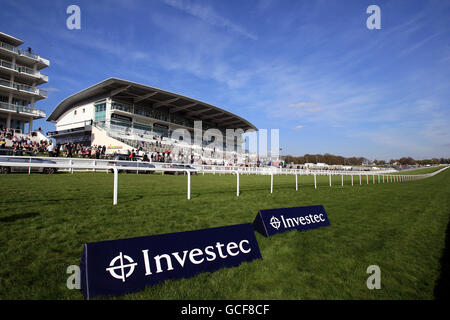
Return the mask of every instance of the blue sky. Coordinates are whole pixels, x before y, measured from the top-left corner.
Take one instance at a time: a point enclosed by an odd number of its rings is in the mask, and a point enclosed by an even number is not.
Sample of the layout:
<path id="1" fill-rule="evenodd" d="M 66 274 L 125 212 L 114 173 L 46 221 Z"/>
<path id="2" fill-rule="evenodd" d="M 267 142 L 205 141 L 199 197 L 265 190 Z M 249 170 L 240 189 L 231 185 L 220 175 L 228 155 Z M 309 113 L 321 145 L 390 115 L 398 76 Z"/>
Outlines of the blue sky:
<path id="1" fill-rule="evenodd" d="M 49 98 L 35 105 L 50 114 L 57 104 L 69 95 L 110 77 L 118 77 L 182 94 L 226 109 L 247 119 L 260 129 L 280 129 L 280 145 L 283 154 L 328 153 L 346 156 L 363 156 L 370 159 L 389 159 L 410 156 L 419 159 L 433 157 L 450 157 L 450 18 L 450 1 L 364 0 L 317 1 L 253 0 L 240 1 L 186 0 L 31 1 L 3 0 L 0 15 L 0 31 L 13 35 L 25 41 L 25 45 L 51 61 L 51 66 L 43 71 L 51 79 L 44 87 L 49 90 Z M 367 6 L 377 4 L 381 10 L 381 30 L 369 30 L 366 26 Z M 81 9 L 81 30 L 66 29 L 67 7 L 76 3 Z M 41 127 L 46 131 L 54 130 L 54 125 L 44 120 L 37 120 L 34 127 Z"/>

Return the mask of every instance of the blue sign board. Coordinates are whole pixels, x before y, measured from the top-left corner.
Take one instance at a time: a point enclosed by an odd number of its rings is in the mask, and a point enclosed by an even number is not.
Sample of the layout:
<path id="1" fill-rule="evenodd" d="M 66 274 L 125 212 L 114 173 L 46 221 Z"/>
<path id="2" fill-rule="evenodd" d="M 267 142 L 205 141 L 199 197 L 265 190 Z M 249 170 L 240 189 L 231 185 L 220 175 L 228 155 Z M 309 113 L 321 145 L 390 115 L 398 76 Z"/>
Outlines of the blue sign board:
<path id="1" fill-rule="evenodd" d="M 295 229 L 299 231 L 312 229 L 330 225 L 325 209 L 322 205 L 317 205 L 313 206 L 285 208 L 261 210 L 258 213 L 253 223 L 255 230 L 267 237 L 290 230 Z"/>
<path id="2" fill-rule="evenodd" d="M 81 290 L 86 298 L 117 295 L 139 291 L 148 286 L 170 279 L 188 278 L 203 272 L 213 272 L 221 268 L 237 266 L 242 263 L 262 258 L 255 236 L 252 223 L 237 225 L 143 237 L 90 243 L 85 243 L 80 266 L 81 274 Z"/>

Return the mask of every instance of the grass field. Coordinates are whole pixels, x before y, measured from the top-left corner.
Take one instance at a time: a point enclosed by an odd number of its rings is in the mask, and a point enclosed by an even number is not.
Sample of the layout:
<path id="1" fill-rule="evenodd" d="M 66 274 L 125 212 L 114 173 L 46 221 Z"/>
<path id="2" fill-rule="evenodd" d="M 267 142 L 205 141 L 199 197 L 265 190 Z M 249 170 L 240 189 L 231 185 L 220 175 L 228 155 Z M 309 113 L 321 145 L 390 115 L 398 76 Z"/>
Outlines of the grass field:
<path id="1" fill-rule="evenodd" d="M 434 167 L 428 167 L 412 170 L 407 170 L 398 172 L 397 174 L 406 175 L 415 175 L 431 173 L 443 168 L 445 166 L 436 166 Z"/>
<path id="2" fill-rule="evenodd" d="M 0 176 L 1 205 L 0 222 L 0 299 L 84 299 L 79 290 L 69 290 L 66 286 L 66 267 L 80 264 L 83 243 L 183 231 L 251 222 L 260 209 L 323 204 L 332 226 L 303 232 L 291 231 L 268 238 L 256 234 L 263 259 L 211 273 L 205 273 L 192 278 L 166 282 L 140 292 L 119 297 L 114 299 L 433 299 L 435 286 L 441 271 L 440 261 L 445 245 L 445 234 L 450 215 L 450 169 L 435 176 L 422 180 L 391 184 L 367 184 L 364 175 L 361 186 L 357 177 L 353 188 L 347 176 L 344 187 L 340 187 L 340 176 L 333 177 L 333 187 L 328 187 L 328 177 L 319 177 L 316 191 L 311 177 L 301 177 L 299 190 L 295 192 L 295 178 L 291 176 L 274 176 L 274 193 L 270 195 L 270 176 L 240 176 L 240 197 L 236 197 L 236 177 L 228 175 L 200 175 L 192 177 L 192 200 L 186 200 L 186 176 L 120 174 L 118 205 L 112 206 L 113 175 L 104 173 L 86 173 L 43 175 L 10 174 Z M 366 286 L 367 275 L 366 270 L 369 265 L 378 265 L 381 270 L 381 290 L 368 290 Z"/>

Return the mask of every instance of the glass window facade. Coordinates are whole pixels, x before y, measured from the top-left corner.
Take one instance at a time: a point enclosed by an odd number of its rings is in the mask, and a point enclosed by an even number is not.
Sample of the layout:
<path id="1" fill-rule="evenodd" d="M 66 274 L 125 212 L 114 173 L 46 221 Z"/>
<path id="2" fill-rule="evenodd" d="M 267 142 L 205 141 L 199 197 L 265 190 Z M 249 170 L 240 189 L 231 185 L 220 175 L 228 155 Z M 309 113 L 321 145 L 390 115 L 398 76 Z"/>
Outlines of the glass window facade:
<path id="1" fill-rule="evenodd" d="M 96 104 L 95 107 L 95 116 L 94 120 L 97 121 L 105 121 L 106 119 L 106 103 L 102 103 L 100 104 Z"/>
<path id="2" fill-rule="evenodd" d="M 134 106 L 128 105 L 124 103 L 116 101 L 112 101 L 111 106 L 111 110 L 119 110 L 147 117 L 152 119 L 159 120 L 176 124 L 191 128 L 195 127 L 194 126 L 194 121 L 189 119 L 184 119 L 178 116 L 175 116 L 163 110 L 145 108 L 141 106 Z M 216 127 L 204 121 L 203 122 L 203 130 L 206 130 L 210 128 L 214 128 Z"/>

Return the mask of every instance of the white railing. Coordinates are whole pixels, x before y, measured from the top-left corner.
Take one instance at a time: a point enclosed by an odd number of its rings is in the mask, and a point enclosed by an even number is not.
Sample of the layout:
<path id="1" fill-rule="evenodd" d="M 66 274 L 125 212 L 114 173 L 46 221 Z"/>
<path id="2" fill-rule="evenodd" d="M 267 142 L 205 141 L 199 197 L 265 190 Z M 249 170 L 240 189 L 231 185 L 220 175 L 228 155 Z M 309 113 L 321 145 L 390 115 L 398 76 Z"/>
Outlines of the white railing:
<path id="1" fill-rule="evenodd" d="M 0 48 L 2 48 L 22 56 L 25 56 L 43 63 L 49 66 L 50 64 L 49 60 L 41 57 L 37 54 L 28 50 L 20 49 L 9 44 L 0 41 Z"/>
<path id="2" fill-rule="evenodd" d="M 88 165 L 62 165 L 47 163 L 28 163 L 0 162 L 0 167 L 29 167 L 29 175 L 32 168 L 63 168 L 71 170 L 78 169 L 90 169 L 94 166 Z M 118 191 L 118 174 L 119 170 L 138 171 L 144 172 L 153 171 L 156 169 L 152 168 L 134 168 L 118 166 L 109 166 L 105 169 L 113 170 L 114 176 L 113 205 L 117 205 Z M 190 170 L 186 169 L 178 169 L 168 168 L 164 171 L 179 172 L 187 173 L 186 174 L 188 178 L 187 191 L 187 199 L 190 200 L 191 196 L 191 185 Z"/>
<path id="3" fill-rule="evenodd" d="M 53 168 L 66 169 L 73 173 L 75 169 L 82 170 L 94 170 L 99 169 L 98 163 L 98 159 L 92 160 L 93 164 L 86 163 L 90 159 L 83 163 L 73 163 L 73 158 L 69 158 L 70 164 L 50 163 L 32 163 L 32 159 L 35 159 L 39 157 L 22 157 L 0 156 L 0 168 L 7 167 L 28 167 L 28 173 L 31 174 L 31 168 Z M 155 171 L 176 172 L 184 172 L 187 176 L 187 199 L 190 200 L 191 196 L 191 169 L 162 168 L 134 167 L 120 165 L 125 161 L 113 161 L 109 160 L 107 165 L 99 167 L 108 172 L 112 170 L 114 174 L 114 182 L 113 205 L 117 205 L 118 189 L 118 176 L 119 170 L 123 171 L 144 172 Z M 434 172 L 426 174 L 410 175 L 382 174 L 373 172 L 370 174 L 367 172 L 346 172 L 336 173 L 333 175 L 341 175 L 341 183 L 344 187 L 344 175 L 351 175 L 351 185 L 354 186 L 354 175 L 359 176 L 359 182 L 362 186 L 362 176 L 367 175 L 367 184 L 369 184 L 369 175 L 372 175 L 373 184 L 375 184 L 375 176 L 377 176 L 378 184 L 381 184 L 381 176 L 382 178 L 382 183 L 388 183 L 403 182 L 427 178 L 435 175 L 449 168 L 449 165 Z M 239 187 L 241 170 L 234 170 L 226 170 L 218 171 L 215 173 L 231 174 L 236 175 L 237 179 L 236 191 L 236 195 L 239 196 Z M 2 161 L 2 158 L 11 158 L 28 159 L 29 163 L 22 162 L 18 163 Z M 270 174 L 271 178 L 270 185 L 270 193 L 273 193 L 273 176 L 281 173 L 272 171 Z M 314 186 L 317 190 L 317 176 L 324 175 L 316 172 L 307 174 L 314 176 Z M 295 175 L 295 187 L 298 191 L 298 175 L 303 173 L 291 172 L 288 175 Z M 328 173 L 330 188 L 332 185 L 331 173 Z M 55 160 L 61 158 L 50 158 L 46 157 L 47 160 Z"/>
<path id="4" fill-rule="evenodd" d="M 200 173 L 210 173 L 214 174 L 227 173 L 238 171 L 242 174 L 271 175 L 269 174 L 284 175 L 291 175 L 295 174 L 304 175 L 311 175 L 315 174 L 320 175 L 339 175 L 343 174 L 346 175 L 350 174 L 357 175 L 389 174 L 398 172 L 393 169 L 390 169 L 382 171 L 357 171 L 335 170 L 323 170 L 301 169 L 292 169 L 273 167 L 257 167 L 233 166 L 211 165 L 195 164 L 176 162 L 143 162 L 137 161 L 133 163 L 149 163 L 156 166 L 157 170 L 163 171 L 172 165 L 189 165 L 194 168 Z M 91 163 L 93 171 L 105 171 L 108 166 L 111 162 L 120 161 L 130 163 L 130 161 L 124 160 L 104 159 L 82 158 L 54 157 L 26 157 L 45 160 L 51 160 L 61 165 L 82 164 Z M 11 158 L 15 156 L 7 156 Z M 17 157 L 22 159 L 25 157 Z"/>
<path id="5" fill-rule="evenodd" d="M 46 82 L 48 82 L 48 76 L 32 69 L 21 65 L 13 64 L 12 62 L 0 59 L 0 66 L 17 72 L 20 73 L 25 74 L 42 79 Z"/>
<path id="6" fill-rule="evenodd" d="M 39 109 L 29 107 L 25 106 L 16 105 L 0 102 L 0 109 L 9 110 L 16 112 L 25 113 L 41 117 L 45 117 L 46 115 L 44 111 Z"/>
<path id="7" fill-rule="evenodd" d="M 49 93 L 45 90 L 36 88 L 28 85 L 15 82 L 6 80 L 0 79 L 0 85 L 6 87 L 12 88 L 17 90 L 24 91 L 41 96 L 47 98 L 48 94 Z"/>

